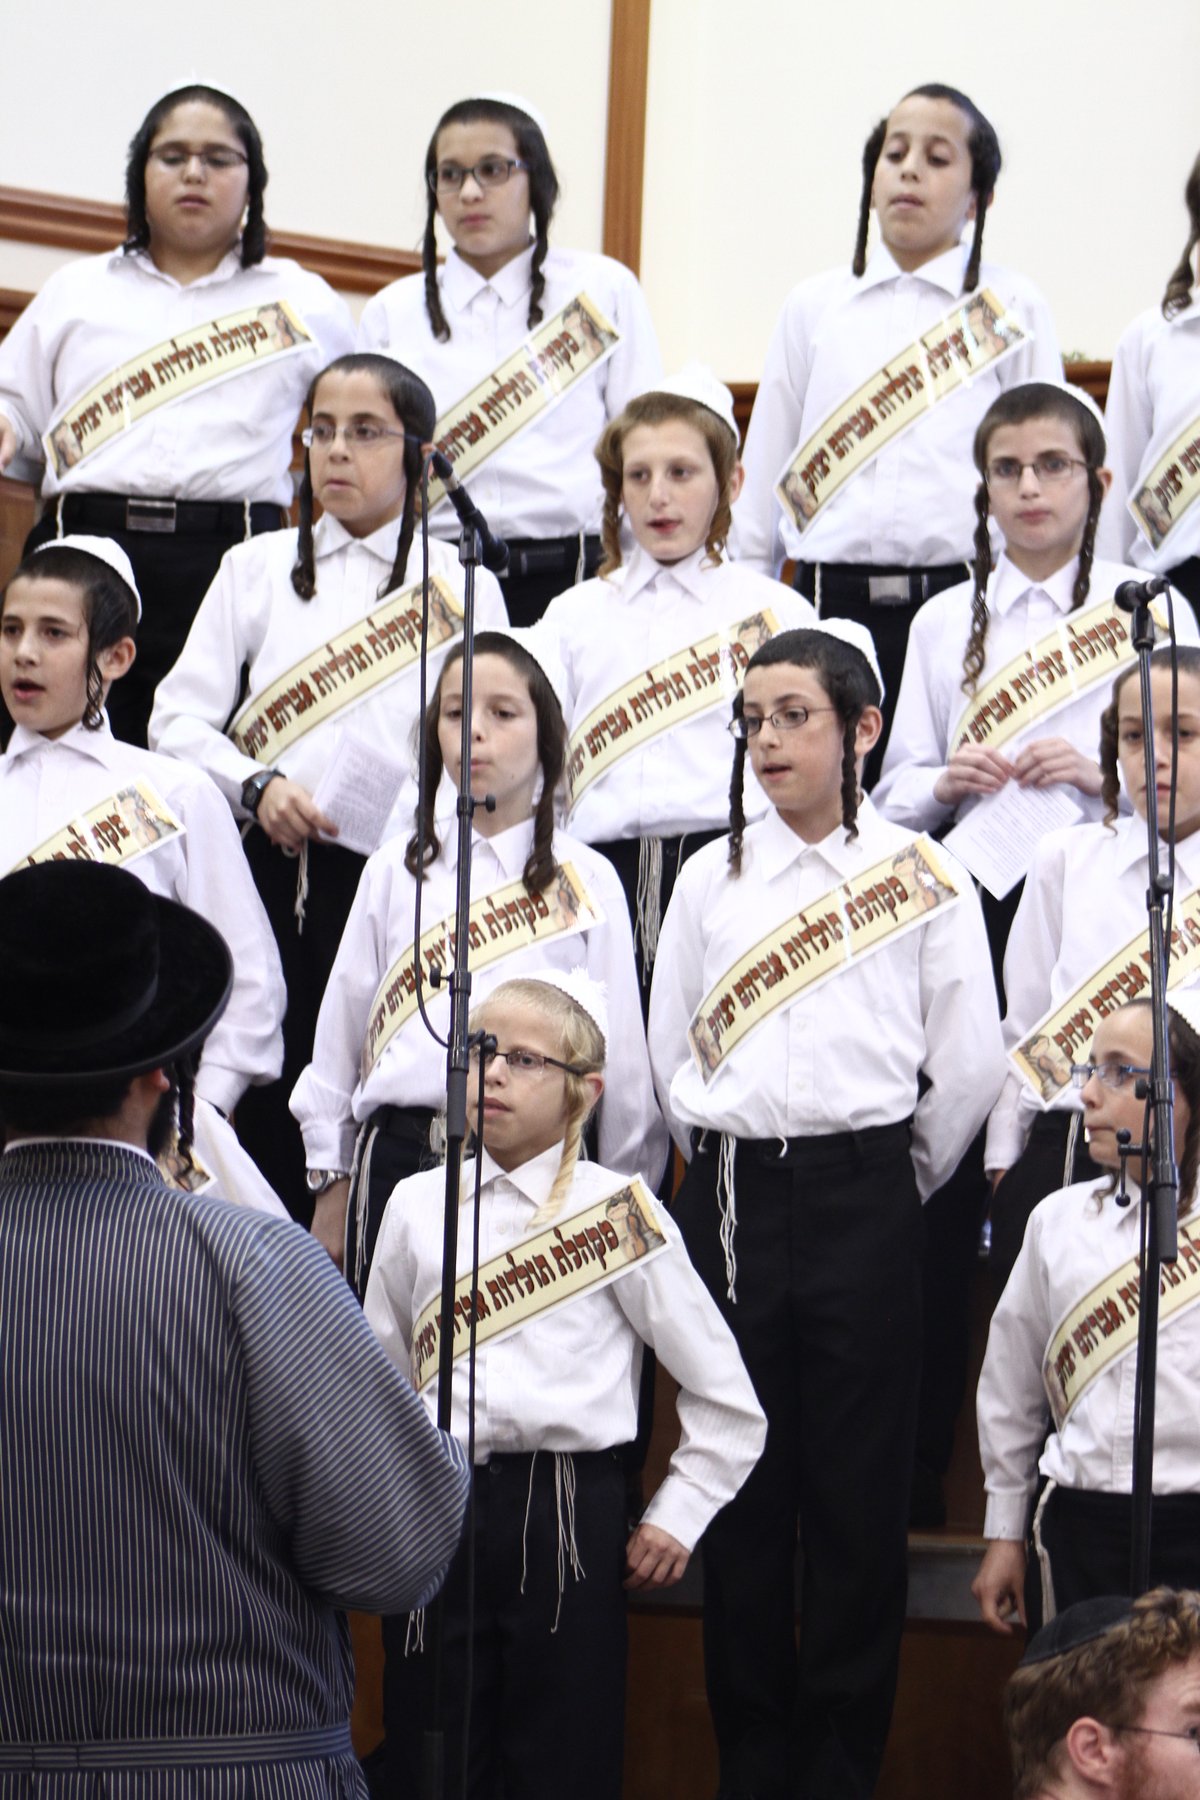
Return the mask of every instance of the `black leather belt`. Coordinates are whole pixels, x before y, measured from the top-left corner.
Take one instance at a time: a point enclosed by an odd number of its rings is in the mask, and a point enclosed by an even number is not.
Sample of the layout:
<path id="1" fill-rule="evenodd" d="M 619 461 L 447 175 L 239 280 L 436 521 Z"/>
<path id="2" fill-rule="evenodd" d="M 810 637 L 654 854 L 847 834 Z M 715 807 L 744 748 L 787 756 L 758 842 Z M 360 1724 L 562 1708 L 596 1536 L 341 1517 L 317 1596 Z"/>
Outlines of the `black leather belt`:
<path id="1" fill-rule="evenodd" d="M 580 563 L 580 536 L 576 534 L 562 538 L 505 538 L 509 559 L 507 569 L 500 579 L 544 577 L 559 575 L 569 576 L 573 582 Z M 584 556 L 583 575 L 589 577 L 599 567 L 601 548 L 599 536 L 585 535 L 583 540 Z"/>
<path id="2" fill-rule="evenodd" d="M 246 532 L 248 518 L 251 533 L 285 527 L 288 519 L 284 509 L 274 503 L 235 501 L 194 501 L 103 493 L 67 494 L 47 505 L 46 514 L 61 521 L 64 532 L 82 529 L 106 535 L 125 532 L 132 533 L 243 537 Z"/>
<path id="3" fill-rule="evenodd" d="M 798 562 L 794 577 L 794 588 L 812 601 L 816 597 L 818 568 L 822 599 L 840 596 L 865 604 L 887 606 L 920 605 L 934 593 L 971 578 L 970 566 L 964 562 L 920 569 L 832 563 L 810 564 Z"/>

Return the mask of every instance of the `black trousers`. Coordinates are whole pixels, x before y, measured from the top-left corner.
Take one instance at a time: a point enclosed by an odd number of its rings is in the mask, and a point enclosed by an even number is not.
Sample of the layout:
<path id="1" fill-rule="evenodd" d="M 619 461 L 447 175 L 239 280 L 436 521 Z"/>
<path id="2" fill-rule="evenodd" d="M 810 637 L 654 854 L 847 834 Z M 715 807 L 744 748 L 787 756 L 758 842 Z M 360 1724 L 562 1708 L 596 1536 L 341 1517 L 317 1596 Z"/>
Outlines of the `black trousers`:
<path id="1" fill-rule="evenodd" d="M 251 871 L 278 944 L 287 992 L 287 1008 L 283 1024 L 284 1056 L 281 1079 L 266 1086 L 249 1088 L 237 1105 L 235 1124 L 240 1140 L 295 1219 L 310 1225 L 314 1205 L 305 1185 L 305 1155 L 299 1126 L 287 1108 L 291 1092 L 311 1057 L 318 1014 L 365 859 L 336 845 L 310 841 L 308 891 L 302 932 L 295 917 L 299 859 L 285 855 L 257 826 L 244 839 Z"/>
<path id="2" fill-rule="evenodd" d="M 641 943 L 637 935 L 637 891 L 641 838 L 632 837 L 595 843 L 592 847 L 611 862 L 621 882 L 635 936 L 635 958 L 641 994 L 644 1021 L 648 1016 L 652 966 L 647 968 Z M 721 830 L 701 830 L 662 839 L 662 878 L 660 890 L 661 915 L 665 916 L 680 871 L 688 859 L 700 849 L 725 833 Z"/>
<path id="3" fill-rule="evenodd" d="M 598 536 L 585 536 L 582 575 L 579 575 L 578 540 L 563 540 L 559 552 L 555 541 L 513 540 L 510 546 L 510 571 L 501 579 L 501 587 L 511 625 L 521 627 L 531 626 L 540 619 L 551 601 L 574 585 L 578 579 L 591 579 L 596 573 L 603 555 Z"/>
<path id="4" fill-rule="evenodd" d="M 468 1796 L 480 1800 L 620 1800 L 623 1770 L 627 1613 L 622 1585 L 627 1534 L 622 1461 L 617 1450 L 575 1456 L 574 1539 L 585 1578 L 575 1579 L 568 1556 L 559 1601 L 559 1516 L 566 1527 L 566 1502 L 557 1500 L 554 1454 L 498 1456 L 475 1469 L 474 1519 L 475 1603 L 473 1634 L 468 1633 L 469 1539 L 460 1543 L 443 1591 L 444 1639 L 443 1709 L 447 1800 L 462 1794 L 462 1743 L 468 1643 L 473 1638 Z M 410 1623 L 405 1616 L 384 1619 L 384 1705 L 390 1792 L 399 1800 L 420 1794 L 421 1736 L 431 1716 L 431 1634 L 427 1621 L 425 1652 L 404 1651 Z"/>
<path id="5" fill-rule="evenodd" d="M 1056 1612 L 1085 1599 L 1131 1592 L 1132 1496 L 1057 1487 L 1047 1500 L 1039 1531 L 1050 1565 Z M 1200 1494 L 1155 1495 L 1151 1508 L 1150 1585 L 1193 1589 L 1200 1585 Z M 1041 1573 L 1031 1545 L 1027 1567 L 1025 1599 L 1030 1634 L 1043 1622 Z"/>
<path id="6" fill-rule="evenodd" d="M 196 614 L 226 551 L 244 538 L 244 528 L 199 534 L 105 531 L 85 522 L 72 525 L 68 512 L 64 528 L 109 536 L 128 554 L 142 600 L 143 614 L 137 633 L 138 657 L 129 672 L 111 688 L 107 709 L 115 737 L 145 748 L 147 728 L 157 685 L 177 660 Z M 52 507 L 31 531 L 24 546 L 25 554 L 58 536 L 56 512 Z M 251 523 L 252 536 L 288 524 L 282 508 L 255 506 Z"/>
<path id="7" fill-rule="evenodd" d="M 694 1153 L 674 1209 L 690 1255 L 736 1337 L 769 1426 L 764 1455 L 737 1496 L 716 1518 L 703 1539 L 705 1680 L 720 1753 L 721 1791 L 766 1800 L 793 1794 L 811 1800 L 864 1800 L 873 1790 L 889 1729 L 907 1595 L 907 1523 L 921 1345 L 921 1214 L 909 1151 L 910 1129 L 902 1124 L 877 1131 L 805 1140 L 780 1161 L 775 1146 L 738 1146 L 736 1161 L 736 1303 L 729 1301 L 716 1198 L 717 1139 Z M 794 1570 L 797 1540 L 803 1557 L 799 1649 L 796 1642 Z"/>
<path id="8" fill-rule="evenodd" d="M 970 578 L 965 562 L 922 570 L 846 565 L 820 565 L 820 611 L 822 616 L 851 618 L 868 627 L 874 640 L 885 689 L 883 705 L 884 728 L 879 741 L 866 760 L 863 788 L 868 793 L 878 782 L 900 685 L 912 621 L 925 600 Z M 871 576 L 906 575 L 924 581 L 924 598 L 909 603 L 891 604 L 870 601 L 867 583 Z M 812 601 L 817 591 L 814 565 L 801 563 L 795 568 L 794 587 Z"/>
<path id="9" fill-rule="evenodd" d="M 1071 1122 L 1077 1115 L 1064 1110 L 1047 1112 L 1035 1118 L 1025 1150 L 1001 1181 L 991 1201 L 992 1238 L 989 1271 L 998 1295 L 1007 1281 L 1021 1247 L 1030 1215 L 1040 1200 L 1068 1183 L 1100 1179 L 1108 1172 L 1092 1161 L 1087 1151 L 1080 1120 L 1070 1172 L 1065 1171 L 1065 1160 Z"/>
<path id="10" fill-rule="evenodd" d="M 358 1274 L 357 1194 L 352 1195 L 347 1220 L 344 1269 L 360 1300 L 364 1298 L 380 1224 L 392 1191 L 400 1181 L 436 1165 L 438 1159 L 430 1149 L 430 1126 L 434 1116 L 430 1109 L 388 1106 L 379 1108 L 368 1123 L 375 1134 L 370 1142 L 365 1201 L 364 1256 L 362 1271 Z M 436 1052 L 431 1040 L 431 1054 Z"/>

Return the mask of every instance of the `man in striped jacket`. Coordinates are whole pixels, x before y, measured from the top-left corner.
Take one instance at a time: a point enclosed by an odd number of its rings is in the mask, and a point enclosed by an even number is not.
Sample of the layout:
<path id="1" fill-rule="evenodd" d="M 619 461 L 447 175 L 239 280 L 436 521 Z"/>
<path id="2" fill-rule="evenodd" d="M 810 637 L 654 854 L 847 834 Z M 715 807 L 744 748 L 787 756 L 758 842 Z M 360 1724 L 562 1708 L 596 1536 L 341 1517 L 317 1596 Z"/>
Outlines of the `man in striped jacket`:
<path id="1" fill-rule="evenodd" d="M 285 1799 L 366 1792 L 348 1739 L 354 1675 L 343 1606 L 391 1613 L 422 1605 L 438 1588 L 459 1536 L 468 1480 L 462 1451 L 437 1430 L 384 1355 L 324 1251 L 296 1225 L 166 1185 L 153 1159 L 177 1125 L 186 1162 L 194 1054 L 223 1007 L 232 971 L 223 939 L 194 912 L 153 895 L 125 870 L 57 861 L 0 880 L 0 1112 L 5 1140 L 0 1181 L 0 1795 L 36 1790 L 49 1800 L 118 1791 L 132 1800 L 252 1793 Z"/>

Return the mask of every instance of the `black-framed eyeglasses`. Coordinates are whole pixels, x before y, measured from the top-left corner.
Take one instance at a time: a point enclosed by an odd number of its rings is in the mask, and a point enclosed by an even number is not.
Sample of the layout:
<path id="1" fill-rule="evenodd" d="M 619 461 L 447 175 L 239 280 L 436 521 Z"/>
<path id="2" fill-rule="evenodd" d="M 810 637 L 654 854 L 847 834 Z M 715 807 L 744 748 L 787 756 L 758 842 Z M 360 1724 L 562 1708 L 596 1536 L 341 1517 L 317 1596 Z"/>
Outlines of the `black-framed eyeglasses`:
<path id="1" fill-rule="evenodd" d="M 835 707 L 807 707 L 797 706 L 783 709 L 764 718 L 754 716 L 738 715 L 731 719 L 727 727 L 729 732 L 735 739 L 746 741 L 758 735 L 765 723 L 769 723 L 774 730 L 785 733 L 799 729 L 813 716 L 820 713 L 837 712 Z"/>
<path id="2" fill-rule="evenodd" d="M 581 1076 L 590 1072 L 586 1067 L 571 1064 L 547 1055 L 519 1049 L 505 1052 L 488 1045 L 481 1051 L 479 1046 L 471 1045 L 468 1052 L 469 1065 L 477 1067 L 482 1057 L 485 1068 L 496 1058 L 504 1060 L 511 1071 L 521 1076 L 541 1074 L 548 1065 L 574 1075 Z"/>
<path id="3" fill-rule="evenodd" d="M 161 168 L 172 171 L 184 168 L 193 160 L 198 160 L 205 171 L 227 172 L 249 163 L 245 153 L 232 147 L 214 146 L 194 149 L 183 145 L 168 145 L 150 150 L 149 158 L 156 162 Z"/>
<path id="4" fill-rule="evenodd" d="M 333 446 L 340 432 L 347 444 L 359 447 L 370 447 L 390 438 L 405 438 L 405 433 L 369 420 L 357 420 L 345 425 L 337 425 L 321 421 L 303 429 L 300 434 L 301 442 L 306 449 L 315 446 L 326 448 Z"/>
<path id="5" fill-rule="evenodd" d="M 1130 1065 L 1089 1063 L 1073 1064 L 1071 1068 L 1071 1083 L 1076 1090 L 1084 1088 L 1093 1075 L 1104 1085 L 1115 1091 L 1123 1089 L 1132 1078 L 1150 1078 L 1150 1069 Z"/>
<path id="6" fill-rule="evenodd" d="M 1084 468 L 1088 466 L 1084 460 L 1056 452 L 1046 452 L 1028 462 L 1022 462 L 1016 458 L 999 457 L 987 466 L 985 479 L 988 486 L 1007 486 L 1019 483 L 1026 468 L 1032 469 L 1039 483 L 1050 485 L 1067 481 L 1076 468 Z"/>
<path id="7" fill-rule="evenodd" d="M 1154 1735 L 1188 1741 L 1200 1752 L 1200 1726 L 1194 1726 L 1182 1731 L 1170 1731 L 1160 1728 L 1152 1728 L 1129 1725 L 1114 1727 L 1119 1732 L 1126 1732 L 1144 1735 Z"/>
<path id="8" fill-rule="evenodd" d="M 495 156 L 483 157 L 475 166 L 465 167 L 453 162 L 440 163 L 428 176 L 428 184 L 435 194 L 459 193 L 468 176 L 473 177 L 480 188 L 486 190 L 506 185 L 514 171 L 528 170 L 529 165 L 523 159 Z"/>

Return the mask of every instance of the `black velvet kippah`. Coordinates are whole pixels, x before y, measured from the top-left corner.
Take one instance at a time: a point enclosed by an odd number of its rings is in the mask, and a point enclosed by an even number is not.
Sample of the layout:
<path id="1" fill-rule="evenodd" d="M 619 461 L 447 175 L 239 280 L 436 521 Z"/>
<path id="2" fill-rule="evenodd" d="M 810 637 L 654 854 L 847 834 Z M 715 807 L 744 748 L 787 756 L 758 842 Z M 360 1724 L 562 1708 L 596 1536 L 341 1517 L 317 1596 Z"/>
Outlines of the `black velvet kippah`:
<path id="1" fill-rule="evenodd" d="M 1018 1665 L 1024 1667 L 1050 1660 L 1098 1639 L 1118 1625 L 1127 1622 L 1134 1616 L 1133 1603 L 1128 1596 L 1101 1596 L 1080 1602 L 1067 1608 L 1039 1630 L 1030 1641 Z"/>

